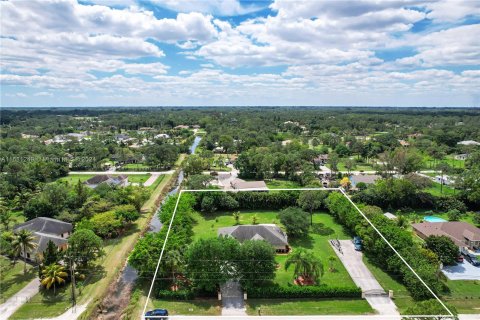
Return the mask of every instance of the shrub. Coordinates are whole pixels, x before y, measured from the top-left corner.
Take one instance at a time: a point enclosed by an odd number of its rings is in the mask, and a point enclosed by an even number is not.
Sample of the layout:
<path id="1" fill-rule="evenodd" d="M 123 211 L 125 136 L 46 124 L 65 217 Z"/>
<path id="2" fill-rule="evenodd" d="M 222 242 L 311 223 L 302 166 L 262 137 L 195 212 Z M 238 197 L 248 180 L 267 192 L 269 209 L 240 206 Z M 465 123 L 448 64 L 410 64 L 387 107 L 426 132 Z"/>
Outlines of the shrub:
<path id="1" fill-rule="evenodd" d="M 172 300 L 192 300 L 195 296 L 194 292 L 190 290 L 185 289 L 183 290 L 174 291 L 166 290 L 160 290 L 157 292 L 157 296 L 159 299 Z"/>
<path id="2" fill-rule="evenodd" d="M 321 285 L 323 286 L 291 286 L 287 287 L 281 286 L 275 286 L 257 287 L 249 289 L 247 293 L 249 298 L 283 298 L 287 299 L 306 298 L 361 298 L 361 289 L 357 287 L 332 287 Z"/>

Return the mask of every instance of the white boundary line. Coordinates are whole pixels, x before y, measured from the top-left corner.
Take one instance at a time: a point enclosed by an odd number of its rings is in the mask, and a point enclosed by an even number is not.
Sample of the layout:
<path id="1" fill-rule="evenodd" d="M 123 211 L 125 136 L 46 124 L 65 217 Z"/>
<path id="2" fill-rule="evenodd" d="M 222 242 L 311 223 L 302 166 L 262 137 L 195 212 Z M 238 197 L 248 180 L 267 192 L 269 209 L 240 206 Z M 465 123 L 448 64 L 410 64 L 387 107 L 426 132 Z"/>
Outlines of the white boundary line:
<path id="1" fill-rule="evenodd" d="M 339 191 L 367 221 L 380 236 L 421 282 L 449 314 L 447 315 L 399 315 L 403 318 L 414 318 L 423 317 L 427 318 L 442 317 L 446 317 L 451 319 L 455 319 L 455 316 L 433 291 L 420 277 L 399 253 L 381 233 L 361 210 L 357 206 L 346 193 L 343 188 L 288 188 L 270 189 L 266 190 L 261 188 L 251 188 L 249 189 L 191 189 L 179 190 L 178 196 L 166 235 L 165 239 L 156 268 L 144 307 L 142 315 L 142 319 L 145 319 L 145 315 L 150 296 L 153 289 L 157 274 L 166 245 L 181 196 L 182 192 L 235 192 L 258 191 L 268 191 L 266 192 L 275 191 Z M 397 315 L 388 316 L 387 314 L 382 317 L 393 318 L 399 319 Z M 235 318 L 239 319 L 239 316 L 222 316 L 222 318 Z M 153 316 L 150 318 L 163 318 L 160 316 Z"/>

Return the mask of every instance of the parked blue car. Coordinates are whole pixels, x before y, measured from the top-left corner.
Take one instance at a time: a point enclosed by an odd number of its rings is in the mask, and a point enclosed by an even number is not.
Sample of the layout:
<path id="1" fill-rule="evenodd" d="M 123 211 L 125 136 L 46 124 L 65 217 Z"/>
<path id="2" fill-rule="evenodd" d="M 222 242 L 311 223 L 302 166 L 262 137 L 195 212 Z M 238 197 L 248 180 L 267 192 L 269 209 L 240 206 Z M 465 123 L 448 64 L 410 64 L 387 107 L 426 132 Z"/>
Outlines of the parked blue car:
<path id="1" fill-rule="evenodd" d="M 360 237 L 356 236 L 355 236 L 353 240 L 354 247 L 356 251 L 362 251 L 363 246 L 362 245 L 362 241 Z"/>
<path id="2" fill-rule="evenodd" d="M 145 319 L 148 320 L 167 319 L 168 319 L 168 311 L 165 309 L 155 309 L 153 310 L 147 311 L 145 314 Z"/>

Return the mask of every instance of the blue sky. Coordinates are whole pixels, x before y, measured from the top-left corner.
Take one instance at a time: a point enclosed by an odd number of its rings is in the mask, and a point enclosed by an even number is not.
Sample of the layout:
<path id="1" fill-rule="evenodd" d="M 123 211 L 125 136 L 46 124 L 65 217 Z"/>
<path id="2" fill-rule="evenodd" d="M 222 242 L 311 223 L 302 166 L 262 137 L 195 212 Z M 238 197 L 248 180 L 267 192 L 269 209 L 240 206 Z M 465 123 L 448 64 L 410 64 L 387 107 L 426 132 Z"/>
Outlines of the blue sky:
<path id="1" fill-rule="evenodd" d="M 222 0 L 183 1 L 167 0 L 104 0 L 66 1 L 43 0 L 38 1 L 1 1 L 1 106 L 128 106 L 159 105 L 309 105 L 332 106 L 340 105 L 403 106 L 480 106 L 480 1 L 457 0 L 425 1 L 414 0 L 398 1 L 334 1 L 320 0 L 298 1 L 287 0 L 257 1 Z"/>

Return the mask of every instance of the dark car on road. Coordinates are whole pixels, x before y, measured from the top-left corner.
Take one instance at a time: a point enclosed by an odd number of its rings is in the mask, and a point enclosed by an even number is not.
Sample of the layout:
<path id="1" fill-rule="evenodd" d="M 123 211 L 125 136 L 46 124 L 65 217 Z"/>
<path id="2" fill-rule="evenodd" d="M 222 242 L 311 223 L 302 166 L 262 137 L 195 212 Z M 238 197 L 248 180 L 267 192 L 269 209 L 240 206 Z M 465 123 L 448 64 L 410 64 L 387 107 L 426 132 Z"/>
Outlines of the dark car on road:
<path id="1" fill-rule="evenodd" d="M 472 255 L 465 255 L 464 257 L 468 262 L 474 266 L 479 267 L 480 265 L 480 261 L 475 257 L 470 256 Z"/>
<path id="2" fill-rule="evenodd" d="M 156 309 L 148 311 L 145 314 L 145 319 L 148 320 L 168 319 L 168 311 L 165 309 Z"/>
<path id="3" fill-rule="evenodd" d="M 355 236 L 353 240 L 354 247 L 356 251 L 362 251 L 362 241 L 360 237 L 356 236 Z"/>

